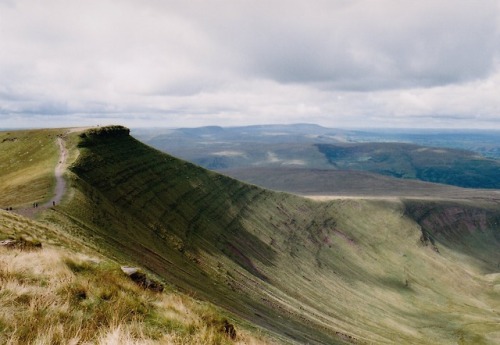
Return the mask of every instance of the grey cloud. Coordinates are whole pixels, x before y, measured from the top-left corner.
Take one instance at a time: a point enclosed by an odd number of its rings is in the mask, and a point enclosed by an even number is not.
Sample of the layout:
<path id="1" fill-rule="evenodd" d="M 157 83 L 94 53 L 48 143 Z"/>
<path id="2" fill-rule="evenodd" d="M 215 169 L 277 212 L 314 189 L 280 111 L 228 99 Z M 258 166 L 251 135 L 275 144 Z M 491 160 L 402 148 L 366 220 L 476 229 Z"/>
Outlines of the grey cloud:
<path id="1" fill-rule="evenodd" d="M 485 77 L 492 72 L 500 41 L 498 34 L 498 10 L 496 1 L 490 0 L 480 2 L 444 0 L 411 2 L 388 0 L 384 1 L 351 1 L 311 2 L 312 6 L 298 1 L 272 1 L 263 6 L 255 5 L 229 6 L 225 10 L 203 7 L 203 15 L 197 17 L 203 28 L 215 38 L 235 51 L 249 74 L 255 74 L 281 82 L 312 83 L 339 89 L 361 90 L 409 87 L 426 87 L 458 83 Z M 313 6 L 319 2 L 322 6 Z"/>
<path id="2" fill-rule="evenodd" d="M 267 1 L 225 0 L 143 0 L 66 2 L 57 0 L 36 1 L 32 0 L 0 1 L 0 114 L 11 115 L 8 121 L 48 118 L 67 123 L 108 118 L 126 124 L 165 122 L 184 126 L 217 123 L 230 125 L 277 122 L 318 122 L 328 126 L 353 125 L 412 124 L 431 114 L 440 125 L 456 121 L 450 115 L 476 122 L 475 116 L 480 114 L 482 123 L 494 124 L 500 112 L 499 8 L 496 0 L 430 0 L 412 1 L 390 0 L 273 0 Z"/>

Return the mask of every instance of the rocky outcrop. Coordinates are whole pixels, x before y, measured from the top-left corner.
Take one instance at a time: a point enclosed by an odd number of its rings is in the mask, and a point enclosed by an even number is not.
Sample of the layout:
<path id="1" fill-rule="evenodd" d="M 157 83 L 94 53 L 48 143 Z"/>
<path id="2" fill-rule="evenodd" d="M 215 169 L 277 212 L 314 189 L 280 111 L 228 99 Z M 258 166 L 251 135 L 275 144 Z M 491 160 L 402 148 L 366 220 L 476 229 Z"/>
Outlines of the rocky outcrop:
<path id="1" fill-rule="evenodd" d="M 30 250 L 34 250 L 43 248 L 41 243 L 37 241 L 33 241 L 22 238 L 17 238 L 19 239 L 8 239 L 0 241 L 0 247 L 3 247 L 11 249 Z"/>
<path id="2" fill-rule="evenodd" d="M 78 146 L 83 147 L 87 147 L 95 145 L 99 141 L 113 139 L 121 137 L 128 137 L 130 133 L 130 129 L 122 126 L 108 126 L 104 127 L 101 127 L 89 129 L 79 135 L 81 140 Z"/>
<path id="3" fill-rule="evenodd" d="M 127 275 L 138 285 L 145 289 L 157 292 L 163 292 L 164 288 L 163 284 L 153 279 L 149 278 L 146 274 L 136 267 L 122 266 L 121 270 Z"/>
<path id="4" fill-rule="evenodd" d="M 223 321 L 222 332 L 226 334 L 230 339 L 235 340 L 237 335 L 236 332 L 235 327 L 230 323 L 226 320 Z"/>

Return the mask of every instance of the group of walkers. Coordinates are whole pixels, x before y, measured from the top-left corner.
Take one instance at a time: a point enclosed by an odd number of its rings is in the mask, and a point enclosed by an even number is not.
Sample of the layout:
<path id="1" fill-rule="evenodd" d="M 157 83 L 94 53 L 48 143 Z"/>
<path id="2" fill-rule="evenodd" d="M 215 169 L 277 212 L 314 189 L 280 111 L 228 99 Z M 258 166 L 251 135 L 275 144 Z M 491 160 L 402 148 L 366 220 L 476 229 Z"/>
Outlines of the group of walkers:
<path id="1" fill-rule="evenodd" d="M 38 208 L 39 206 L 39 204 L 38 203 L 34 203 L 32 204 L 33 208 Z M 13 207 L 6 207 L 5 210 L 8 211 L 13 211 Z M 56 204 L 56 202 L 54 201 L 52 201 L 52 206 L 55 206 Z"/>
<path id="2" fill-rule="evenodd" d="M 38 208 L 39 204 L 38 206 L 38 203 L 33 203 L 33 208 Z M 55 201 L 52 201 L 52 206 L 55 206 L 56 202 L 55 204 Z"/>

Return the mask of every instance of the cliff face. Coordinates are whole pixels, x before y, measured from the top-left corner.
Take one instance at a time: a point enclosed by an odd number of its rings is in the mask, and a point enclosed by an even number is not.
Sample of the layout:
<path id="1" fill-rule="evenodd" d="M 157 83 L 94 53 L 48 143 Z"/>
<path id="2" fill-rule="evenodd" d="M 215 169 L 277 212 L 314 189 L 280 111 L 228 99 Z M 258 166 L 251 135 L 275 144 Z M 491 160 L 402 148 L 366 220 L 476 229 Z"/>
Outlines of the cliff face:
<path id="1" fill-rule="evenodd" d="M 415 202 L 406 202 L 406 214 L 420 225 L 422 232 L 422 238 L 438 248 L 444 246 L 451 248 L 480 260 L 482 269 L 487 273 L 498 272 L 500 262 L 500 211 L 496 202 L 483 200 L 472 202 Z"/>
<path id="2" fill-rule="evenodd" d="M 85 131 L 79 135 L 80 139 L 78 146 L 83 147 L 87 147 L 98 143 L 98 141 L 111 140 L 128 137 L 131 131 L 127 128 L 122 126 L 107 126 L 103 127 L 89 129 Z"/>

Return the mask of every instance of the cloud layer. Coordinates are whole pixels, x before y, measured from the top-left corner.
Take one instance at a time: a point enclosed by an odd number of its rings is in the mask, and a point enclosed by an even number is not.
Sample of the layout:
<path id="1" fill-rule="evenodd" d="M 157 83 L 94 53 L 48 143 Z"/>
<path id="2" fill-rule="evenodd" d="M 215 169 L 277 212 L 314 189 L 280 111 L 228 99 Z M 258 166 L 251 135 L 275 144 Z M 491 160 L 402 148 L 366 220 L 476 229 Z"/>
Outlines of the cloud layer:
<path id="1" fill-rule="evenodd" d="M 131 126 L 192 126 L 208 124 L 231 125 L 258 123 L 314 122 L 330 126 L 379 127 L 457 127 L 500 128 L 500 8 L 497 1 L 447 0 L 422 1 L 378 0 L 254 1 L 247 0 L 163 1 L 158 0 L 124 1 L 0 0 L 0 127 L 82 125 L 100 123 L 120 123 Z"/>

